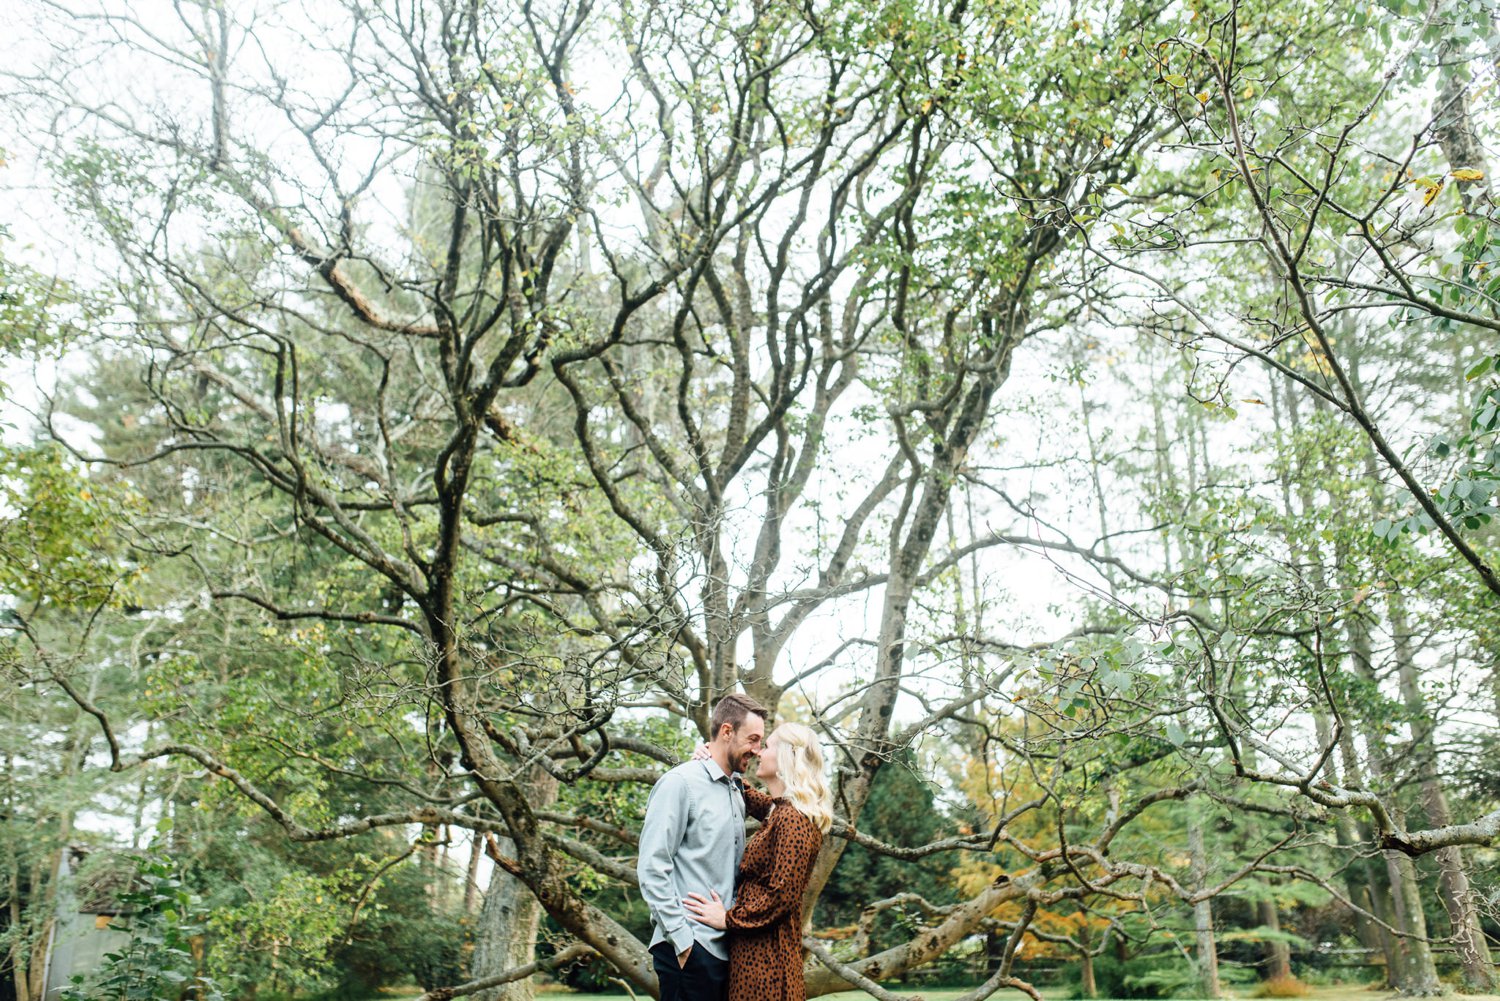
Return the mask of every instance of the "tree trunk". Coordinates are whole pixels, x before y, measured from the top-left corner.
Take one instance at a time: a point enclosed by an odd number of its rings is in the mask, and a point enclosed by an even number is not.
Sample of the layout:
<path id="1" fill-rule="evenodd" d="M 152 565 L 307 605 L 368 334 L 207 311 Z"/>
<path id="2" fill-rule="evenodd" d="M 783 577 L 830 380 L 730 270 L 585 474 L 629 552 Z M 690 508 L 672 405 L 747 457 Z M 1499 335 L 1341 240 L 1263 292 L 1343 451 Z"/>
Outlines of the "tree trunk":
<path id="1" fill-rule="evenodd" d="M 1203 997 L 1213 999 L 1222 997 L 1215 936 L 1212 900 L 1208 898 L 1195 902 L 1193 909 L 1199 984 Z M 1207 884 L 1208 864 L 1204 844 L 1201 820 L 1194 814 L 1188 819 L 1188 835 L 1194 890 L 1200 890 Z"/>
<path id="2" fill-rule="evenodd" d="M 1363 859 L 1356 865 L 1363 874 L 1367 908 L 1391 928 L 1400 926 L 1388 864 L 1370 859 Z M 1376 926 L 1385 960 L 1386 988 L 1397 990 L 1401 982 L 1404 959 L 1398 945 L 1398 940 L 1386 927 Z M 1340 740 L 1340 753 L 1344 763 L 1345 781 L 1355 787 L 1364 788 L 1363 770 L 1359 766 L 1352 736 L 1346 728 Z M 1368 822 L 1361 822 L 1355 826 L 1345 813 L 1346 821 L 1357 830 L 1357 836 L 1351 834 L 1351 844 L 1361 842 L 1368 843 L 1373 840 L 1373 832 Z"/>
<path id="3" fill-rule="evenodd" d="M 1439 870 L 1439 894 L 1450 922 L 1451 933 L 1465 988 L 1474 993 L 1489 993 L 1497 987 L 1493 964 L 1485 939 L 1480 917 L 1468 877 L 1462 851 L 1457 845 L 1440 849 L 1434 853 Z M 1392 595 L 1389 606 L 1403 699 L 1411 715 L 1412 754 L 1417 764 L 1423 805 L 1429 827 L 1441 827 L 1451 823 L 1451 815 L 1437 767 L 1436 749 L 1432 740 L 1433 724 L 1427 713 L 1414 660 L 1404 603 L 1398 595 Z"/>
<path id="4" fill-rule="evenodd" d="M 1264 944 L 1263 952 L 1262 979 L 1267 980 L 1287 980 L 1292 978 L 1289 944 L 1280 937 L 1281 931 L 1278 909 L 1274 898 L 1268 896 L 1257 903 L 1258 916 L 1260 925 L 1272 934 Z M 1265 882 L 1266 891 L 1270 891 L 1270 882 Z"/>
<path id="5" fill-rule="evenodd" d="M 7 916 L 6 930 L 13 936 L 6 952 L 17 1001 L 31 1001 L 32 995 L 27 936 L 23 935 L 24 921 L 22 888 L 23 884 L 23 860 L 19 846 L 11 846 L 6 853 L 8 863 L 6 908 Z M 6 763 L 6 800 L 1 804 L 7 817 L 15 817 L 17 798 L 14 794 L 14 759 L 7 754 Z M 38 889 L 34 884 L 30 889 L 33 895 Z"/>
<path id="6" fill-rule="evenodd" d="M 855 744 L 867 749 L 852 774 L 839 771 L 834 798 L 847 823 L 855 825 L 868 798 L 874 778 L 889 751 L 906 650 L 908 620 L 919 577 L 968 452 L 984 426 L 993 397 L 1009 376 L 1013 352 L 1029 321 L 1029 304 L 1023 301 L 1016 304 L 1011 327 L 1017 335 L 994 362 L 994 368 L 971 384 L 957 407 L 946 438 L 935 448 L 932 463 L 923 475 L 903 534 L 893 529 L 889 542 L 889 569 L 882 602 L 875 674 L 860 703 Z M 803 898 L 803 913 L 811 913 L 848 842 L 840 838 L 824 838 Z"/>
<path id="7" fill-rule="evenodd" d="M 1492 957 L 1485 939 L 1478 908 L 1468 878 L 1462 850 L 1455 845 L 1436 851 L 1435 857 L 1439 867 L 1439 893 L 1452 925 L 1452 932 L 1465 990 L 1471 993 L 1494 993 L 1498 985 Z M 1435 826 L 1446 825 L 1450 820 L 1437 820 L 1429 807 L 1430 822 Z"/>
<path id="8" fill-rule="evenodd" d="M 1466 213 L 1482 215 L 1494 206 L 1494 195 L 1489 175 L 1488 163 L 1470 112 L 1469 75 L 1454 67 L 1449 73 L 1434 102 L 1433 136 L 1438 140 L 1451 169 L 1471 168 L 1481 170 L 1480 178 L 1459 185 L 1460 196 Z M 1440 60 L 1446 63 L 1462 58 L 1458 44 L 1448 40 L 1441 47 Z"/>
<path id="9" fill-rule="evenodd" d="M 983 975 L 983 979 L 987 980 L 998 971 L 1003 960 L 1004 945 L 1008 936 L 997 930 L 989 930 L 985 936 L 985 959 Z"/>
<path id="10" fill-rule="evenodd" d="M 483 854 L 483 838 L 477 833 L 472 833 L 471 838 L 471 851 L 466 873 L 464 892 L 463 910 L 466 915 L 473 915 L 479 895 L 479 890 L 477 882 L 479 870 Z"/>
<path id="11" fill-rule="evenodd" d="M 1079 952 L 1079 958 L 1081 966 L 1081 990 L 1084 997 L 1089 998 L 1096 998 L 1098 994 L 1093 960 L 1091 928 L 1085 922 L 1079 929 L 1078 940 L 1083 947 Z"/>
<path id="12" fill-rule="evenodd" d="M 26 957 L 25 937 L 18 935 L 12 942 L 9 950 L 15 994 L 18 1001 L 31 1001 L 30 982 Z M 19 931 L 23 917 L 21 907 L 19 860 L 11 869 L 8 906 L 9 914 L 9 928 Z"/>
<path id="13" fill-rule="evenodd" d="M 1441 993 L 1428 936 L 1425 915 L 1421 906 L 1420 887 L 1413 860 L 1399 851 L 1386 851 L 1384 855 L 1394 911 L 1394 925 L 1403 935 L 1394 939 L 1393 946 L 1396 961 L 1394 988 L 1406 995 L 1425 996 Z M 1377 785 L 1383 785 L 1386 770 L 1382 752 L 1378 750 L 1375 739 L 1369 739 L 1371 780 Z M 1392 813 L 1394 821 L 1404 826 L 1404 818 L 1393 806 Z"/>
<path id="14" fill-rule="evenodd" d="M 1441 993 L 1421 902 L 1420 888 L 1413 859 L 1397 851 L 1386 851 L 1385 857 L 1395 915 L 1394 924 L 1403 934 L 1392 943 L 1397 964 L 1394 987 L 1404 995 L 1427 996 Z M 1371 642 L 1366 624 L 1357 609 L 1347 620 L 1353 672 L 1367 683 L 1375 684 Z M 1389 767 L 1382 738 L 1378 732 L 1367 732 L 1365 736 L 1371 786 L 1377 789 L 1389 789 Z M 1346 770 L 1351 781 L 1356 778 L 1352 748 L 1346 748 Z M 1404 828 L 1405 818 L 1393 802 L 1391 810 L 1393 820 Z"/>
<path id="15" fill-rule="evenodd" d="M 1401 993 L 1411 996 L 1433 996 L 1443 993 L 1436 971 L 1420 895 L 1420 885 L 1413 860 L 1403 853 L 1393 851 L 1385 853 L 1393 871 L 1393 885 L 1400 922 L 1399 926 L 1407 936 L 1399 940 L 1398 947 L 1404 957 L 1402 980 L 1398 987 Z"/>
<path id="16" fill-rule="evenodd" d="M 1393 961 L 1389 937 L 1364 913 L 1354 910 L 1352 917 L 1357 937 L 1362 947 L 1372 953 L 1380 953 L 1384 955 L 1387 985 L 1391 986 L 1390 979 Z M 1345 890 L 1351 902 L 1373 913 L 1379 913 L 1369 887 L 1368 866 L 1351 864 L 1343 868 Z M 1359 840 L 1354 823 L 1347 811 L 1340 810 L 1334 814 L 1336 841 L 1343 855 L 1351 855 L 1354 847 Z M 1316 731 L 1320 747 L 1326 747 L 1332 738 L 1332 729 L 1327 717 L 1320 713 L 1315 715 Z M 1337 764 L 1337 756 L 1329 754 L 1324 770 L 1329 782 L 1340 786 L 1343 782 Z"/>
<path id="17" fill-rule="evenodd" d="M 471 967 L 471 976 L 476 980 L 533 962 L 542 909 L 533 893 L 524 883 L 497 866 L 493 870 L 480 912 Z M 535 993 L 534 983 L 529 978 L 477 993 L 474 997 L 479 1001 L 533 1001 Z M 535 809 L 545 809 L 557 799 L 558 781 L 538 768 L 527 782 L 530 801 Z M 507 838 L 500 838 L 500 848 L 503 855 L 515 855 L 513 843 Z"/>
<path id="18" fill-rule="evenodd" d="M 131 849 L 138 850 L 145 835 L 144 824 L 145 811 L 148 803 L 149 783 L 153 771 L 149 769 L 141 769 L 131 821 Z M 143 741 L 144 746 L 152 746 L 154 731 L 154 720 L 148 720 Z"/>
<path id="19" fill-rule="evenodd" d="M 452 858 L 450 850 L 453 834 L 452 828 L 445 824 L 438 827 L 438 844 L 434 877 L 435 899 L 440 908 L 445 911 L 449 908 L 453 889 L 452 875 L 450 867 Z"/>
<path id="20" fill-rule="evenodd" d="M 541 911 L 535 898 L 522 882 L 497 867 L 493 871 L 484 899 L 476 931 L 471 976 L 477 980 L 533 961 Z M 531 1001 L 535 996 L 534 985 L 527 979 L 477 993 L 474 997 L 480 1001 Z M 515 849 L 509 839 L 501 839 L 501 852 L 510 853 Z"/>
<path id="21" fill-rule="evenodd" d="M 1413 859 L 1395 850 L 1384 852 L 1395 918 L 1394 925 L 1402 933 L 1393 943 L 1396 958 L 1395 987 L 1402 995 L 1427 996 L 1441 993 L 1427 931 L 1425 916 L 1421 905 L 1420 888 Z M 1388 786 L 1387 780 L 1388 768 L 1378 735 L 1369 735 L 1366 739 L 1372 784 L 1379 788 Z M 1393 804 L 1391 810 L 1393 821 L 1405 827 L 1405 818 Z M 1360 659 L 1356 648 L 1356 664 Z"/>
<path id="22" fill-rule="evenodd" d="M 1396 922 L 1389 881 L 1381 881 L 1381 871 L 1366 860 L 1355 860 L 1343 869 L 1349 899 L 1394 926 Z M 1399 984 L 1401 963 L 1394 938 L 1369 917 L 1355 911 L 1354 920 L 1356 933 L 1363 947 L 1383 954 L 1386 986 L 1394 989 Z M 1357 671 L 1369 669 L 1370 647 L 1368 632 L 1357 611 L 1346 620 L 1346 629 Z M 1287 421 L 1293 435 L 1301 429 L 1298 388 L 1287 380 L 1273 383 L 1273 402 L 1276 406 L 1279 433 L 1280 398 L 1284 395 Z M 1295 480 L 1302 516 L 1309 516 L 1318 509 L 1313 487 L 1315 473 L 1300 459 Z M 1373 836 L 1369 833 L 1357 834 L 1356 824 L 1347 811 L 1335 813 L 1335 832 L 1338 845 L 1352 853 L 1356 844 Z M 1343 729 L 1339 742 L 1346 773 L 1343 780 L 1357 787 L 1363 786 L 1350 729 Z M 1329 590 L 1321 549 L 1314 544 L 1301 556 L 1312 564 L 1314 579 L 1320 592 Z M 1345 546 L 1335 541 L 1332 564 L 1339 587 L 1352 591 L 1345 569 L 1351 564 Z M 1321 713 L 1313 714 L 1319 747 L 1327 747 L 1334 738 L 1330 720 Z M 1291 499 L 1294 479 L 1289 469 L 1281 478 L 1285 509 L 1292 514 Z M 1331 783 L 1340 783 L 1335 756 L 1330 753 L 1323 768 Z M 1324 404 L 1315 398 L 1313 402 L 1314 411 L 1324 411 Z M 1349 362 L 1357 372 L 1357 361 Z"/>

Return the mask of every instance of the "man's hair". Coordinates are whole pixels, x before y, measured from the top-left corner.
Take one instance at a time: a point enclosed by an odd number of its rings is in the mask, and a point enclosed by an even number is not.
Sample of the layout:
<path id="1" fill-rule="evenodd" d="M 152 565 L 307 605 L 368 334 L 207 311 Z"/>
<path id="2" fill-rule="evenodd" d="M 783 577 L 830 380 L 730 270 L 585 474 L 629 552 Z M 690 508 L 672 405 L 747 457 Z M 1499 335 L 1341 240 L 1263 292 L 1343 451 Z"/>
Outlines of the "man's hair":
<path id="1" fill-rule="evenodd" d="M 744 694 L 732 693 L 721 699 L 713 708 L 710 719 L 710 739 L 717 739 L 724 724 L 730 724 L 733 730 L 737 732 L 747 716 L 754 714 L 765 720 L 769 711 L 752 698 Z"/>

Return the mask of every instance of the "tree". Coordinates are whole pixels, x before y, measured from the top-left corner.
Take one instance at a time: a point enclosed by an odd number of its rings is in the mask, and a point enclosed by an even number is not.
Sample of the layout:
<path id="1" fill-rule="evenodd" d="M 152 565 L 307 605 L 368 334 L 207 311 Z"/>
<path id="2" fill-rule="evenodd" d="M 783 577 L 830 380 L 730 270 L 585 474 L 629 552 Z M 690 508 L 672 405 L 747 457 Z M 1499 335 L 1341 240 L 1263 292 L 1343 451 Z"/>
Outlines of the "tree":
<path id="1" fill-rule="evenodd" d="M 102 692 L 118 693 L 118 675 L 78 669 L 102 617 L 128 600 L 137 570 L 116 536 L 121 517 L 134 506 L 130 493 L 94 481 L 56 445 L 6 443 L 0 448 L 0 594 L 4 594 L 0 664 L 10 685 L 2 702 L 5 724 L 0 733 L 0 817 L 5 907 L 0 913 L 0 971 L 17 1001 L 31 1001 L 44 993 L 44 962 L 58 894 L 58 874 L 63 851 L 80 834 L 74 830 L 77 813 L 94 803 L 107 784 L 85 767 L 95 736 L 95 722 L 82 707 Z M 75 287 L 11 260 L 7 229 L 0 230 L 0 348 L 14 356 L 36 356 L 69 342 L 90 315 L 91 301 Z"/>
<path id="2" fill-rule="evenodd" d="M 217 0 L 198 0 L 161 23 L 113 5 L 38 10 L 56 47 L 45 64 L 11 72 L 24 112 L 62 125 L 33 131 L 76 211 L 119 267 L 107 289 L 112 319 L 90 345 L 104 370 L 140 377 L 127 413 L 59 399 L 47 414 L 53 437 L 154 500 L 128 528 L 155 563 L 153 610 L 166 621 L 225 624 L 208 657 L 175 634 L 153 662 L 152 737 L 137 738 L 131 710 L 63 688 L 101 728 L 116 772 L 177 760 L 205 769 L 299 843 L 343 842 L 382 831 L 470 831 L 573 944 L 528 963 L 529 935 L 492 951 L 518 964 L 456 987 L 471 994 L 592 951 L 635 989 L 655 989 L 644 944 L 583 889 L 596 878 L 629 885 L 629 826 L 587 810 L 614 788 L 649 785 L 724 692 L 741 687 L 777 708 L 829 669 L 859 672 L 862 684 L 810 707 L 837 753 L 839 823 L 820 856 L 808 899 L 823 893 L 849 843 L 903 861 L 1001 849 L 1011 867 L 927 914 L 932 927 L 846 964 L 820 947 L 812 995 L 903 973 L 1003 919 L 1005 946 L 977 997 L 1024 984 L 1013 962 L 1028 929 L 1107 897 L 1140 911 L 1200 905 L 1250 878 L 1323 876 L 1284 860 L 1332 811 L 1369 808 L 1385 841 L 1415 853 L 1485 838 L 1483 831 L 1407 831 L 1378 792 L 1316 786 L 1327 757 L 1292 761 L 1278 699 L 1317 712 L 1328 660 L 1291 643 L 1321 629 L 1328 594 L 1215 558 L 1220 537 L 1249 557 L 1255 545 L 1216 521 L 1251 510 L 1212 496 L 1183 581 L 1133 566 L 1100 504 L 1101 540 L 1086 546 L 1040 524 L 983 469 L 1005 450 L 992 439 L 1014 367 L 1047 355 L 1049 335 L 1085 324 L 1100 298 L 1069 268 L 1114 214 L 1194 195 L 1207 170 L 1184 179 L 1152 150 L 1193 104 L 1172 38 L 1232 50 L 1234 60 L 1275 74 L 1294 20 L 1329 48 L 1353 38 L 1335 10 L 1266 2 L 1252 31 L 1236 14 L 1141 1 L 1097 10 L 1022 12 L 998 3 L 852 5 L 335 5 L 312 30 L 298 8 L 273 5 L 251 24 Z M 1032 792 L 990 813 L 986 828 L 917 844 L 886 844 L 860 826 L 888 761 L 954 723 L 984 733 L 1003 787 Z M 1036 646 L 994 628 L 977 559 L 998 549 L 1036 551 L 1106 570 L 1122 591 L 1082 612 L 1068 636 Z M 1138 832 L 1169 804 L 1191 799 L 1287 817 L 1213 881 L 1161 862 Z M 128 416 L 131 428 L 80 443 L 54 419 L 70 413 L 97 429 Z M 114 66 L 145 60 L 142 101 L 114 93 Z M 1273 805 L 1244 787 L 1279 783 L 1311 803 Z M 1219 671 L 1271 666 L 1263 691 Z M 660 736 L 635 728 L 641 712 L 655 713 Z"/>
<path id="3" fill-rule="evenodd" d="M 954 902 L 950 875 L 951 859 L 939 854 L 904 863 L 857 843 L 847 847 L 818 901 L 820 910 L 815 917 L 822 926 L 852 926 L 862 940 L 854 951 L 861 956 L 896 945 L 911 934 L 912 926 L 907 922 L 890 922 L 887 914 L 885 927 L 875 931 L 876 916 L 892 909 L 906 910 L 923 918 Z M 906 750 L 881 769 L 862 814 L 864 833 L 884 844 L 921 845 L 940 840 L 952 826 L 944 817 L 917 755 Z M 923 887 L 918 895 L 912 887 Z"/>

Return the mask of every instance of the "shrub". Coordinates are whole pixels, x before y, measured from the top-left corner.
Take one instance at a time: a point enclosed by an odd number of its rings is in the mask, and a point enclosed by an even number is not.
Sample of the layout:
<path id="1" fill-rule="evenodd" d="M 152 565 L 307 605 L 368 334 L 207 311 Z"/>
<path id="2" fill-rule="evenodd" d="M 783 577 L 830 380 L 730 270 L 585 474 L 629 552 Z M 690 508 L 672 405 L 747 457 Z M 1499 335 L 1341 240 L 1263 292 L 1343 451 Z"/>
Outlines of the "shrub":
<path id="1" fill-rule="evenodd" d="M 433 914 L 425 919 L 409 923 L 398 936 L 393 946 L 404 958 L 404 964 L 419 986 L 426 990 L 457 985 L 468 979 L 468 968 L 472 950 L 471 930 L 467 924 L 456 916 Z"/>
<path id="2" fill-rule="evenodd" d="M 1197 970 L 1176 951 L 1133 956 L 1123 963 L 1112 955 L 1102 955 L 1095 958 L 1094 970 L 1098 998 L 1141 999 L 1197 998 L 1202 996 Z M 1081 965 L 1076 962 L 1066 964 L 1058 985 L 1066 990 L 1062 997 L 1073 999 L 1084 999 L 1081 983 Z M 1220 965 L 1220 983 L 1225 987 L 1246 982 L 1254 977 L 1250 970 L 1229 965 Z"/>
<path id="3" fill-rule="evenodd" d="M 199 976 L 190 941 L 201 932 L 204 913 L 201 900 L 186 888 L 174 861 L 156 853 L 154 843 L 150 852 L 137 858 L 134 879 L 117 897 L 123 915 L 115 926 L 129 934 L 129 940 L 117 951 L 106 954 L 102 965 L 91 977 L 75 976 L 62 993 L 63 1001 L 132 1001 L 144 998 L 177 998 L 189 995 L 198 1001 L 221 1001 L 223 995 L 213 980 Z"/>
<path id="4" fill-rule="evenodd" d="M 1098 997 L 1126 999 L 1149 999 L 1170 996 L 1170 992 L 1163 992 L 1162 976 L 1175 980 L 1180 975 L 1175 971 L 1181 964 L 1177 956 L 1137 956 L 1123 962 L 1112 955 L 1102 955 L 1095 958 L 1093 966 Z M 1067 997 L 1083 998 L 1081 979 L 1082 971 L 1081 963 L 1074 962 L 1066 965 L 1063 981 L 1071 988 Z"/>
<path id="5" fill-rule="evenodd" d="M 1252 998 L 1290 998 L 1305 997 L 1311 993 L 1310 987 L 1295 976 L 1280 976 L 1258 983 L 1251 993 Z"/>

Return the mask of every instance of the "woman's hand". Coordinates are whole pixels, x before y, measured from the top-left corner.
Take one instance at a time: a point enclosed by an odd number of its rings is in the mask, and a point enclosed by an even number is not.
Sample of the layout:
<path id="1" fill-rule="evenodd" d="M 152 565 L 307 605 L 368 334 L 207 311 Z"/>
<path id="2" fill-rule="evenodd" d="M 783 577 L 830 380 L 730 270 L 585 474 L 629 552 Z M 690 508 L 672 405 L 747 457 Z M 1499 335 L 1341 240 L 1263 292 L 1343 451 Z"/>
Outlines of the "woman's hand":
<path id="1" fill-rule="evenodd" d="M 703 760 L 710 759 L 711 755 L 708 743 L 701 743 L 695 749 L 690 760 Z"/>
<path id="2" fill-rule="evenodd" d="M 696 920 L 713 928 L 723 930 L 726 926 L 726 911 L 722 901 L 717 892 L 711 890 L 709 899 L 697 894 L 690 894 L 683 902 L 685 908 Z"/>

